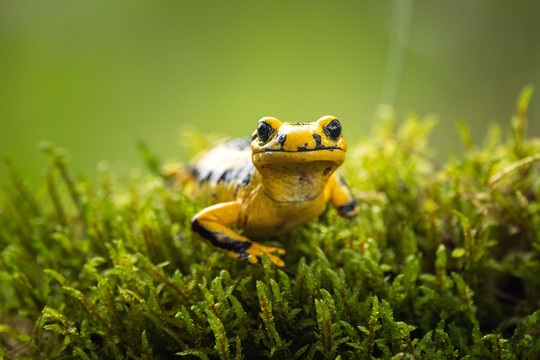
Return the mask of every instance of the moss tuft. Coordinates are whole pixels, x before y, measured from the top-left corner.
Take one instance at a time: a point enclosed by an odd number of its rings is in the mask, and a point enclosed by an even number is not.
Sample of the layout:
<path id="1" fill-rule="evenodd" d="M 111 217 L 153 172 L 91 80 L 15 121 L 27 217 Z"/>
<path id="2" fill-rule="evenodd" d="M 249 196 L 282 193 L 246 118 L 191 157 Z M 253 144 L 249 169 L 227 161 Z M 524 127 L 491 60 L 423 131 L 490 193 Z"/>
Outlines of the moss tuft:
<path id="1" fill-rule="evenodd" d="M 247 359 L 265 357 L 283 359 L 390 359 L 450 359 L 454 358 L 537 359 L 540 353 L 540 179 L 538 171 L 540 140 L 526 138 L 526 107 L 532 91 L 527 88 L 520 97 L 507 140 L 502 139 L 500 128 L 492 128 L 483 146 L 474 145 L 465 124 L 459 124 L 465 153 L 443 164 L 434 161 L 426 147 L 433 120 L 410 117 L 399 126 L 388 111 L 376 138 L 350 149 L 344 171 L 360 202 L 360 215 L 353 221 L 343 219 L 331 208 L 319 219 L 275 240 L 285 246 L 287 269 L 276 269 L 265 256 L 261 265 L 249 266 L 215 252 L 191 235 L 189 220 L 205 204 L 188 196 L 186 191 L 155 174 L 161 163 L 144 145 L 139 146 L 153 173 L 143 177 L 134 173 L 129 181 L 119 181 L 102 165 L 97 183 L 71 173 L 66 157 L 52 146 L 43 147 L 49 161 L 43 185 L 35 190 L 9 161 L 10 177 L 0 193 L 0 358 L 167 359 L 175 356 L 196 359 Z"/>

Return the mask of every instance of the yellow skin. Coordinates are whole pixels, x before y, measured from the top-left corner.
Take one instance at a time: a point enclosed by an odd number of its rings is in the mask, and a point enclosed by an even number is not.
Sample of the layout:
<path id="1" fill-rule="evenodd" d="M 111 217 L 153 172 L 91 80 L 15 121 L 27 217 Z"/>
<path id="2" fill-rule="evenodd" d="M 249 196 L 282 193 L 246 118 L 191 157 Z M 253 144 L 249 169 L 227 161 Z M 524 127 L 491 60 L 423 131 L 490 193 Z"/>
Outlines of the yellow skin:
<path id="1" fill-rule="evenodd" d="M 248 141 L 237 139 L 210 149 L 200 157 L 191 170 L 192 176 L 198 179 L 200 193 L 212 197 L 216 204 L 200 211 L 192 220 L 192 231 L 210 245 L 236 259 L 257 263 L 263 252 L 267 254 L 273 263 L 281 267 L 285 265 L 279 256 L 285 253 L 284 249 L 268 246 L 252 241 L 252 237 L 283 233 L 322 214 L 328 201 L 337 209 L 340 215 L 349 218 L 355 216 L 358 211 L 355 201 L 342 178 L 334 171 L 344 162 L 347 145 L 341 134 L 341 125 L 334 116 L 326 116 L 313 123 L 284 123 L 275 118 L 267 117 L 261 119 L 249 145 Z M 245 237 L 230 229 L 231 224 L 244 230 Z"/>

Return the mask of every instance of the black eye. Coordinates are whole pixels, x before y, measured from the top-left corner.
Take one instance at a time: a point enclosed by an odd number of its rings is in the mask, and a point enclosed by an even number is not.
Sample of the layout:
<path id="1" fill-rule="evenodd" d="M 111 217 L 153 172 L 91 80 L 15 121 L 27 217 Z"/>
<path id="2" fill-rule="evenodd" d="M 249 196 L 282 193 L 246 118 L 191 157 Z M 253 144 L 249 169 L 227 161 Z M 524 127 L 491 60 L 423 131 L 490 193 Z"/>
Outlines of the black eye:
<path id="1" fill-rule="evenodd" d="M 334 119 L 324 127 L 324 132 L 328 138 L 333 139 L 331 140 L 336 140 L 340 137 L 342 129 L 339 121 L 340 120 Z"/>
<path id="2" fill-rule="evenodd" d="M 264 122 L 260 122 L 257 129 L 257 133 L 260 141 L 262 141 L 267 142 L 270 137 L 273 134 L 274 130 L 268 123 Z"/>

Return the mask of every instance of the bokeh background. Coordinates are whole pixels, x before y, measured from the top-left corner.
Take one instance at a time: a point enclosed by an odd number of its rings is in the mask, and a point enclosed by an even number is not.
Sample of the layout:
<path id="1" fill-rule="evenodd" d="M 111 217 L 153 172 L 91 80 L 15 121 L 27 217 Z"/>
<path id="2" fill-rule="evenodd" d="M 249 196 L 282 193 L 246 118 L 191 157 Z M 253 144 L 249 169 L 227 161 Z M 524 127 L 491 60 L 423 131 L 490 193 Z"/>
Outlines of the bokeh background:
<path id="1" fill-rule="evenodd" d="M 390 102 L 401 117 L 413 112 L 421 116 L 432 113 L 439 114 L 439 123 L 432 138 L 432 145 L 443 158 L 461 149 L 455 124 L 460 119 L 470 124 L 475 141 L 481 141 L 490 123 L 501 123 L 506 130 L 519 91 L 527 84 L 540 85 L 540 1 L 477 0 L 311 1 L 137 1 L 0 0 L 0 152 L 11 154 L 27 174 L 41 175 L 47 160 L 35 146 L 44 139 L 69 150 L 74 168 L 91 176 L 96 173 L 96 165 L 103 160 L 124 169 L 143 164 L 136 149 L 137 140 L 144 140 L 159 157 L 188 160 L 180 130 L 188 125 L 202 132 L 236 136 L 250 135 L 260 117 L 275 116 L 284 121 L 311 121 L 329 113 L 340 117 L 348 142 L 360 141 L 372 135 L 377 105 Z M 531 102 L 529 135 L 539 136 L 540 94 L 538 89 Z"/>

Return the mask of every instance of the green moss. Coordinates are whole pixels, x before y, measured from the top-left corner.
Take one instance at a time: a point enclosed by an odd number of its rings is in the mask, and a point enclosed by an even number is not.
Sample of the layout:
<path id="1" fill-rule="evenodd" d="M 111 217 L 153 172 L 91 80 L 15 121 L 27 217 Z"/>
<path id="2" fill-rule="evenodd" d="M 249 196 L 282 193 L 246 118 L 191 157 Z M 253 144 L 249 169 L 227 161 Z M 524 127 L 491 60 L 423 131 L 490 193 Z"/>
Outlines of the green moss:
<path id="1" fill-rule="evenodd" d="M 174 356 L 199 359 L 302 358 L 312 359 L 424 358 L 537 359 L 540 353 L 540 183 L 537 163 L 540 159 L 540 140 L 527 138 L 525 110 L 531 91 L 526 89 L 518 102 L 508 139 L 502 141 L 501 130 L 492 128 L 483 146 L 474 145 L 464 124 L 460 125 L 465 153 L 443 164 L 435 162 L 426 148 L 427 138 L 435 122 L 411 117 L 398 126 L 390 112 L 383 113 L 378 136 L 366 143 L 351 147 L 344 171 L 360 202 L 361 213 L 353 222 L 340 218 L 332 208 L 319 219 L 275 240 L 286 248 L 286 271 L 275 268 L 265 256 L 261 265 L 248 265 L 219 254 L 191 236 L 189 220 L 205 204 L 189 197 L 186 191 L 156 175 L 133 175 L 129 181 L 119 181 L 103 166 L 97 182 L 73 176 L 63 155 L 54 148 L 44 147 L 50 161 L 43 186 L 35 190 L 10 162 L 11 175 L 0 194 L 0 348 L 1 358 L 166 359 Z M 143 145 L 141 149 L 155 174 L 161 163 Z"/>

